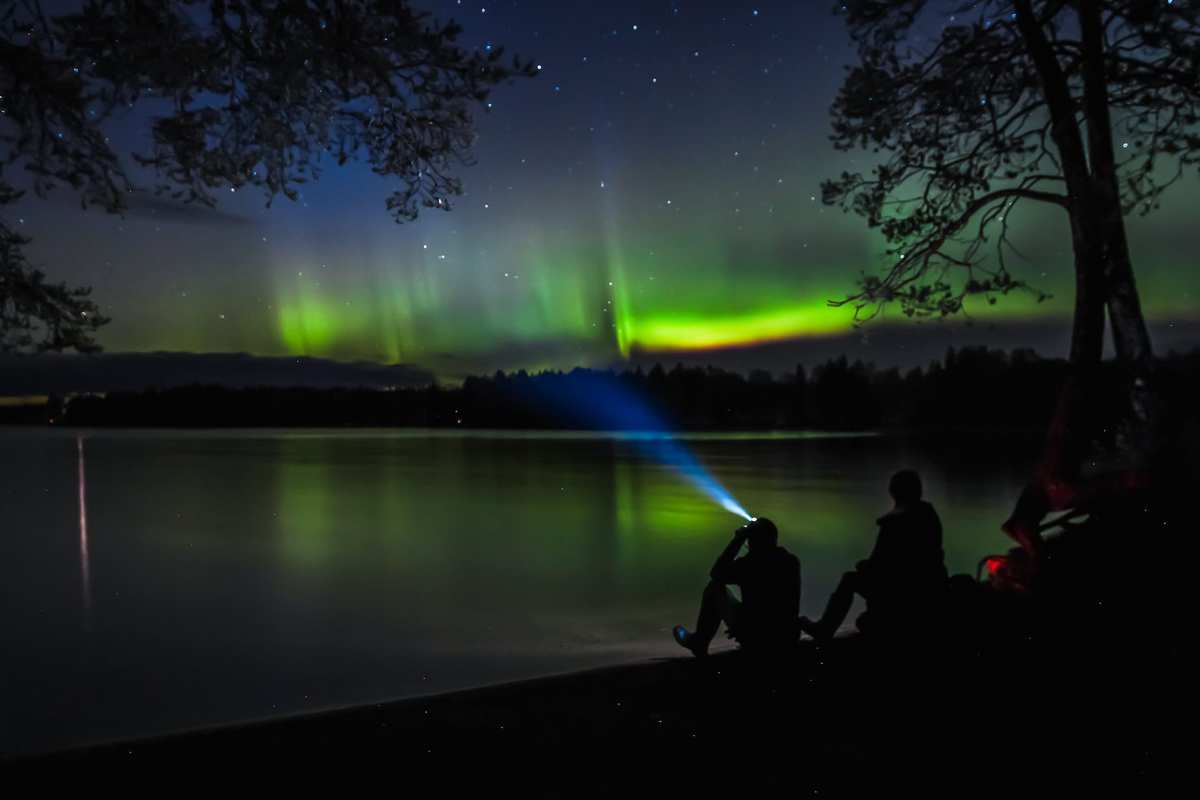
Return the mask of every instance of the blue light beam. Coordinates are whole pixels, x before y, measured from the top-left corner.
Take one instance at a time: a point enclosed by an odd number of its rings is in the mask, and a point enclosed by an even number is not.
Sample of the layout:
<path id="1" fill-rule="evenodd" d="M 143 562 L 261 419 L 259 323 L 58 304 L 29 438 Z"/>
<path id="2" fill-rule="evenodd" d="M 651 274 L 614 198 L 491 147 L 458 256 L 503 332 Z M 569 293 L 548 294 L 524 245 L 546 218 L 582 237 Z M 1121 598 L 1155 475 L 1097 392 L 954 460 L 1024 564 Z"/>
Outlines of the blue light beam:
<path id="1" fill-rule="evenodd" d="M 754 519 L 722 484 L 699 462 L 691 451 L 681 443 L 641 397 L 618 376 L 578 369 L 568 375 L 540 377 L 535 403 L 553 408 L 567 423 L 586 428 L 630 433 L 628 438 L 644 456 L 672 469 L 699 491 L 710 498 L 720 507 L 748 521 Z"/>
<path id="2" fill-rule="evenodd" d="M 655 461 L 671 468 L 695 488 L 710 498 L 719 506 L 748 521 L 754 519 L 722 484 L 697 460 L 694 454 L 679 441 L 666 432 L 657 432 L 647 437 L 633 437 L 642 453 Z"/>

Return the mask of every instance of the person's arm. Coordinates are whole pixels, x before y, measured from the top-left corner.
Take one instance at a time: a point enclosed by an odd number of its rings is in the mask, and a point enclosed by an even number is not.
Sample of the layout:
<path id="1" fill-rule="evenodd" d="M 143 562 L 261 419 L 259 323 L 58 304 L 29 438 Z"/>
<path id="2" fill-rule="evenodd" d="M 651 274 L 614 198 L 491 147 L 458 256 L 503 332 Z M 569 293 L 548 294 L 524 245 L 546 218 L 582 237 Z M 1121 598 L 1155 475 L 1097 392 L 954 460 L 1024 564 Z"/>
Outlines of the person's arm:
<path id="1" fill-rule="evenodd" d="M 714 564 L 710 572 L 710 576 L 712 580 L 722 584 L 732 583 L 733 574 L 732 567 L 748 535 L 743 528 L 739 528 L 734 534 L 733 538 L 724 549 Z"/>

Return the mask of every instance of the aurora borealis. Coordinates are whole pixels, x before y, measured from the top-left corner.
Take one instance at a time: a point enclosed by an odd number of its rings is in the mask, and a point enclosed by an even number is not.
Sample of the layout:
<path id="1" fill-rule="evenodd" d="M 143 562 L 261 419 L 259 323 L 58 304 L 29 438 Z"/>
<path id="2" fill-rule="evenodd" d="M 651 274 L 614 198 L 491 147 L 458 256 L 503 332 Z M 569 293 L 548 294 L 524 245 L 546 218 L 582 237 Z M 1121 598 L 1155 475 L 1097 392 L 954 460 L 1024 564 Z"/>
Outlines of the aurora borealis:
<path id="1" fill-rule="evenodd" d="M 852 330 L 851 311 L 825 304 L 852 289 L 856 275 L 882 265 L 882 244 L 859 219 L 820 205 L 818 184 L 862 156 L 835 152 L 827 141 L 828 109 L 850 54 L 842 23 L 823 2 L 566 4 L 547 2 L 463 3 L 449 0 L 421 5 L 464 24 L 464 43 L 481 48 L 497 45 L 539 60 L 540 75 L 497 90 L 480 122 L 475 164 L 459 169 L 467 190 L 449 213 L 428 210 L 415 222 L 396 226 L 383 208 L 388 187 L 362 166 L 333 167 L 294 204 L 281 200 L 268 210 L 259 196 L 230 196 L 217 211 L 180 207 L 141 197 L 124 219 L 78 210 L 68 195 L 26 200 L 14 216 L 34 242 L 30 253 L 53 277 L 89 285 L 113 322 L 99 336 L 108 351 L 244 352 L 414 363 L 451 378 L 473 371 L 607 365 L 644 354 L 698 352 L 843 335 Z M 1192 222 L 1200 184 L 1193 174 L 1169 193 L 1158 215 L 1131 221 L 1131 241 L 1146 309 L 1155 333 L 1198 323 L 1200 233 Z M 1030 207 L 1013 222 L 1029 261 L 1013 271 L 1055 297 L 1042 305 L 1023 295 L 969 309 L 976 318 L 1012 326 L 1065 319 L 1071 309 L 1070 242 L 1058 213 Z M 113 135 L 138 143 L 136 119 L 116 126 Z M 887 336 L 873 344 L 886 361 Z"/>

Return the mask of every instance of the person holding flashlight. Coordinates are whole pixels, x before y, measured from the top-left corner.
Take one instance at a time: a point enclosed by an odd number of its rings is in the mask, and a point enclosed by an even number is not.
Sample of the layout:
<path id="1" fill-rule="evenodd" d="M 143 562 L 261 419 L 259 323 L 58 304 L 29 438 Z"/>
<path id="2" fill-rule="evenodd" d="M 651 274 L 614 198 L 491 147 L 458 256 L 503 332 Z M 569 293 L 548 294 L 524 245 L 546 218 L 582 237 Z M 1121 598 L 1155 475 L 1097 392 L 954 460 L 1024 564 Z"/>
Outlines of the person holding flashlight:
<path id="1" fill-rule="evenodd" d="M 682 625 L 674 626 L 673 639 L 698 657 L 707 655 L 708 648 L 723 621 L 730 635 L 746 650 L 761 651 L 778 650 L 795 644 L 799 637 L 798 622 L 801 584 L 799 559 L 778 544 L 778 529 L 769 519 L 755 518 L 737 530 L 712 567 L 709 583 L 703 592 L 695 631 L 689 631 Z M 736 585 L 742 594 L 740 599 L 729 589 Z M 748 544 L 748 553 L 738 558 L 743 547 Z"/>

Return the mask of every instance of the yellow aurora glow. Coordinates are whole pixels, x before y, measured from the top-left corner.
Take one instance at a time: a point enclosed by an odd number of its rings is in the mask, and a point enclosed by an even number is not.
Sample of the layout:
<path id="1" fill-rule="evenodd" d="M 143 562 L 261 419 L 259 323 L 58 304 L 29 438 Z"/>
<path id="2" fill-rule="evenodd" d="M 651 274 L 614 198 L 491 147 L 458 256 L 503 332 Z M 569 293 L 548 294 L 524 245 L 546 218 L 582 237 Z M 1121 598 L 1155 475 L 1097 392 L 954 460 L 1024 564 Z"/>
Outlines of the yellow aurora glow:
<path id="1" fill-rule="evenodd" d="M 651 351 L 660 350 L 700 350 L 751 345 L 803 337 L 831 335 L 847 331 L 852 327 L 851 317 L 845 309 L 832 308 L 822 301 L 742 313 L 700 314 L 623 315 L 619 323 L 621 352 L 626 356 L 634 349 Z"/>

